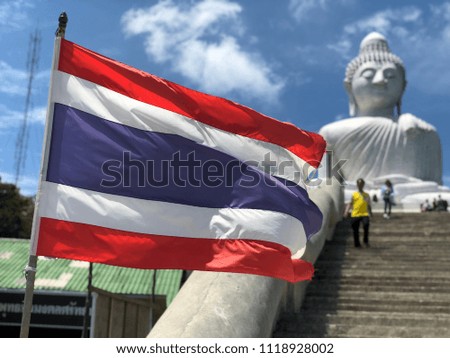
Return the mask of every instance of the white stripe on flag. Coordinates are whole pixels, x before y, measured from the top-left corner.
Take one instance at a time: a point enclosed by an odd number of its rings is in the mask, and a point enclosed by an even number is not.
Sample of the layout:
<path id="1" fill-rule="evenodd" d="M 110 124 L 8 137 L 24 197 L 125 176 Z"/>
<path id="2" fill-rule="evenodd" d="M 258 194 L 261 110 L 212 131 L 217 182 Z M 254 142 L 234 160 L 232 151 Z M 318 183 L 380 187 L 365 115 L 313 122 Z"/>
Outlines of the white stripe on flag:
<path id="1" fill-rule="evenodd" d="M 55 219 L 93 225 L 131 232 L 171 236 L 210 239 L 246 239 L 267 241 L 283 245 L 295 253 L 307 244 L 302 222 L 287 214 L 265 210 L 253 209 L 225 208 L 207 208 L 133 198 L 101 193 L 48 182 L 42 182 L 42 190 L 43 194 L 39 207 L 39 216 Z"/>

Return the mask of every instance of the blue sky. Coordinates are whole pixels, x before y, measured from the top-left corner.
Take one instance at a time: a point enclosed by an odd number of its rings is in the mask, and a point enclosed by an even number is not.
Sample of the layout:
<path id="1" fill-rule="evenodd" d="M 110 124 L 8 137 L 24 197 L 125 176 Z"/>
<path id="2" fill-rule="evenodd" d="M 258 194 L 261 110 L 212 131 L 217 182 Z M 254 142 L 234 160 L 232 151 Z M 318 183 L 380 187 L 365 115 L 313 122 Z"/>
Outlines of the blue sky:
<path id="1" fill-rule="evenodd" d="M 348 100 L 342 84 L 347 62 L 357 55 L 359 44 L 363 37 L 371 31 L 379 31 L 387 37 L 392 51 L 402 59 L 406 67 L 408 84 L 403 100 L 403 112 L 413 114 L 435 126 L 440 134 L 444 161 L 444 184 L 450 184 L 450 1 L 288 0 L 182 0 L 149 1 L 93 0 L 16 0 L 0 2 L 0 175 L 4 182 L 14 182 L 16 138 L 23 122 L 27 82 L 27 57 L 30 35 L 38 30 L 41 38 L 38 67 L 33 83 L 25 166 L 18 184 L 23 194 L 34 194 L 37 189 L 54 35 L 59 14 L 65 10 L 69 17 L 66 39 L 143 70 L 195 89 L 234 100 L 283 121 L 289 121 L 306 130 L 317 132 L 325 124 L 348 116 Z"/>

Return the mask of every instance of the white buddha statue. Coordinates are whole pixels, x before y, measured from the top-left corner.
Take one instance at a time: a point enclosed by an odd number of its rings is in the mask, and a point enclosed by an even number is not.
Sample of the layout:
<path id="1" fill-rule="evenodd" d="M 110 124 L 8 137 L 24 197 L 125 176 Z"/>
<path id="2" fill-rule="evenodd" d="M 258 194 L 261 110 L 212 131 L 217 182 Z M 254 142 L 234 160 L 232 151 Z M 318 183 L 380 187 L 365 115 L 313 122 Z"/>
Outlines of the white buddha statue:
<path id="1" fill-rule="evenodd" d="M 384 36 L 374 32 L 366 36 L 361 42 L 359 55 L 348 64 L 344 82 L 349 98 L 351 118 L 334 122 L 324 126 L 319 132 L 327 141 L 327 150 L 332 151 L 335 163 L 341 159 L 348 160 L 341 170 L 345 180 L 351 184 L 359 178 L 363 178 L 375 188 L 389 178 L 394 184 L 402 184 L 404 188 L 403 197 L 421 192 L 420 187 L 428 186 L 428 191 L 442 191 L 447 189 L 440 186 L 442 182 L 442 163 L 440 139 L 434 127 L 411 114 L 400 114 L 402 97 L 407 83 L 403 64 L 399 57 L 391 52 Z"/>

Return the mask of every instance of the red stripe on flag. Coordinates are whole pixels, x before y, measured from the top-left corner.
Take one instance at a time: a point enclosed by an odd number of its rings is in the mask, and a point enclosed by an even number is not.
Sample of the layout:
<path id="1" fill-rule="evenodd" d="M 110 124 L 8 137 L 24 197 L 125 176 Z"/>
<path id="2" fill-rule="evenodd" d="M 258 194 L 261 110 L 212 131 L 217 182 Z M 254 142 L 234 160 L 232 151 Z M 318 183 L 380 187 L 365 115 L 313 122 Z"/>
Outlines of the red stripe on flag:
<path id="1" fill-rule="evenodd" d="M 86 261 L 112 265 L 145 269 L 176 269 L 217 271 L 243 273 L 269 276 L 293 282 L 311 279 L 314 271 L 313 265 L 308 262 L 296 259 L 292 261 L 290 251 L 284 246 L 272 243 L 253 240 L 242 240 L 224 239 L 218 240 L 175 237 L 135 233 L 110 229 L 102 227 L 47 218 L 41 218 L 37 255 Z"/>
<path id="2" fill-rule="evenodd" d="M 282 122 L 261 114 L 247 107 L 225 99 L 198 92 L 139 70 L 91 51 L 69 41 L 62 39 L 59 66 L 59 70 L 102 86 L 129 97 L 185 116 L 222 130 L 284 147 L 311 165 L 317 168 L 325 150 L 326 143 L 320 135 L 302 130 L 290 123 Z"/>

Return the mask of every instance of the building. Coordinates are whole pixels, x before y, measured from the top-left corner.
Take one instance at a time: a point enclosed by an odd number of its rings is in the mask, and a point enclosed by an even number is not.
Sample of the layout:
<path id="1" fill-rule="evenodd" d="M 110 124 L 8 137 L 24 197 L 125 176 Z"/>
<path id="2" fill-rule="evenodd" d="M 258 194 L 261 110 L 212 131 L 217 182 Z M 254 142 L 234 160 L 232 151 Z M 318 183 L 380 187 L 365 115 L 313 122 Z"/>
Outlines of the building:
<path id="1" fill-rule="evenodd" d="M 182 284 L 183 270 L 146 270 L 127 268 L 98 264 L 93 264 L 92 277 L 92 307 L 85 316 L 86 299 L 88 294 L 89 263 L 62 259 L 38 258 L 30 331 L 30 337 L 82 337 L 83 326 L 91 337 L 143 337 L 148 333 L 152 325 L 174 298 Z M 19 337 L 23 301 L 26 282 L 24 275 L 24 268 L 28 262 L 29 248 L 29 240 L 7 239 L 2 238 L 0 242 L 0 337 Z"/>

